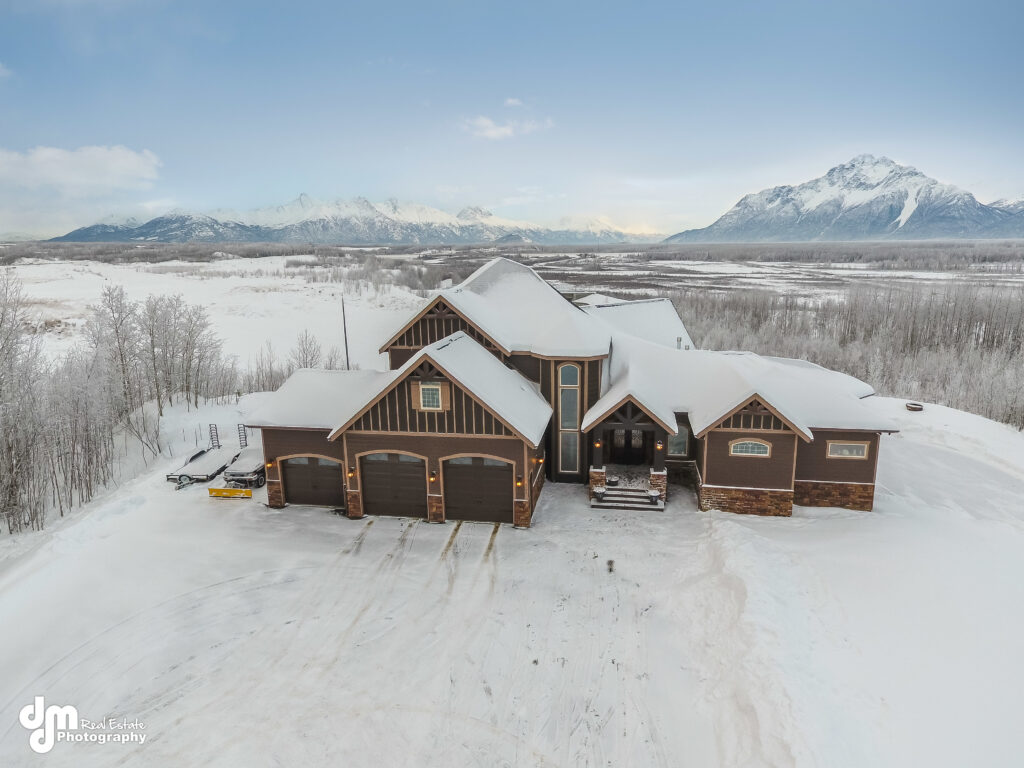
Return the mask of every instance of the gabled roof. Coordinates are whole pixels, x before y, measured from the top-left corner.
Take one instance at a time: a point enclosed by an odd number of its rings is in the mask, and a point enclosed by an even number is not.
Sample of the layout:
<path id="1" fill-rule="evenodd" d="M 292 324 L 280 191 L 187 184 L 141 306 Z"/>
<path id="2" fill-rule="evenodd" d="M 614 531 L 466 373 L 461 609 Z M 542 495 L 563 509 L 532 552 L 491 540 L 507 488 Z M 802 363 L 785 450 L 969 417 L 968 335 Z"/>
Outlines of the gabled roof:
<path id="1" fill-rule="evenodd" d="M 463 388 L 490 410 L 514 432 L 526 440 L 534 447 L 539 446 L 552 414 L 552 408 L 542 396 L 535 385 L 518 372 L 506 366 L 472 338 L 460 331 L 422 349 L 415 354 L 401 368 L 387 373 L 390 379 L 381 379 L 378 389 L 366 394 L 359 403 L 348 398 L 345 408 L 340 410 L 328 439 L 334 439 L 357 419 L 375 402 L 422 363 L 428 361 L 448 378 Z"/>
<path id="2" fill-rule="evenodd" d="M 693 343 L 678 313 L 670 300 L 666 298 L 651 298 L 630 301 L 614 300 L 610 303 L 596 304 L 583 307 L 586 313 L 605 322 L 614 331 L 624 333 L 674 349 L 694 348 Z"/>
<path id="3" fill-rule="evenodd" d="M 333 430 L 342 414 L 366 401 L 370 394 L 379 390 L 393 379 L 395 371 L 299 369 L 292 374 L 276 392 L 268 395 L 247 422 L 246 426 Z"/>
<path id="4" fill-rule="evenodd" d="M 530 268 L 503 258 L 496 258 L 481 267 L 459 285 L 442 290 L 419 311 L 382 347 L 381 352 L 423 315 L 440 298 L 496 343 L 505 352 L 527 352 L 544 357 L 592 358 L 608 355 L 610 336 L 608 329 L 592 322 L 585 312 L 567 300 Z"/>
<path id="5" fill-rule="evenodd" d="M 875 392 L 870 386 L 854 378 L 801 361 L 762 357 L 751 353 L 670 350 L 660 345 L 623 335 L 613 337 L 608 383 L 604 393 L 584 417 L 583 430 L 591 430 L 616 403 L 630 396 L 653 417 L 674 426 L 675 413 L 687 413 L 693 433 L 699 436 L 716 425 L 738 408 L 756 398 L 770 408 L 807 442 L 813 439 L 812 429 L 834 429 L 895 431 L 895 426 L 859 401 Z"/>

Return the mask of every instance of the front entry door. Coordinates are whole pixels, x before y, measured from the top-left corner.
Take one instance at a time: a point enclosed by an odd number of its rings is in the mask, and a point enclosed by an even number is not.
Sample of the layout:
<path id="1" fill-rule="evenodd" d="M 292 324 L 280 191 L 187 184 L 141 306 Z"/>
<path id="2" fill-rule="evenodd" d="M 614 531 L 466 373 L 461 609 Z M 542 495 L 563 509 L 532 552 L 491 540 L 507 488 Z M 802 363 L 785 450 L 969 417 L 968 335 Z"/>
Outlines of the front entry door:
<path id="1" fill-rule="evenodd" d="M 610 463 L 628 465 L 637 465 L 651 462 L 648 457 L 652 434 L 641 430 L 615 429 L 612 433 L 612 438 L 610 448 Z"/>

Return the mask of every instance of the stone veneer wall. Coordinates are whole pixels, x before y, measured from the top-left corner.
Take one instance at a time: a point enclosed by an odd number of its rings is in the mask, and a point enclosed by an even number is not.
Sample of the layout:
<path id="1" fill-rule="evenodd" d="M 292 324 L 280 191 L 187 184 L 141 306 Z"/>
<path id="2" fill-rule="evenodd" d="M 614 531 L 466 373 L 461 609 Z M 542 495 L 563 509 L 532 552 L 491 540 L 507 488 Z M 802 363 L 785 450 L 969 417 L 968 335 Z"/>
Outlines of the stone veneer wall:
<path id="1" fill-rule="evenodd" d="M 427 497 L 427 522 L 437 523 L 441 523 L 445 521 L 444 508 L 442 496 L 430 494 Z"/>
<path id="2" fill-rule="evenodd" d="M 589 471 L 588 494 L 588 498 L 592 500 L 594 496 L 593 491 L 594 487 L 602 487 L 606 485 L 606 472 L 604 467 L 596 468 L 591 466 Z"/>
<path id="3" fill-rule="evenodd" d="M 347 490 L 347 516 L 352 519 L 362 518 L 363 514 L 361 502 L 361 495 L 359 491 L 355 490 Z"/>
<path id="4" fill-rule="evenodd" d="M 782 490 L 769 490 L 730 488 L 703 485 L 698 489 L 699 509 L 706 511 L 715 509 L 734 513 L 770 516 L 791 516 L 794 495 L 792 491 Z"/>
<path id="5" fill-rule="evenodd" d="M 836 507 L 864 511 L 871 511 L 873 507 L 874 489 L 874 484 L 861 484 L 807 481 L 796 480 L 794 490 L 794 503 L 801 506 Z"/>
<path id="6" fill-rule="evenodd" d="M 532 514 L 530 508 L 530 504 L 528 500 L 516 500 L 514 503 L 514 526 L 518 528 L 526 528 L 530 527 Z"/>
<path id="7" fill-rule="evenodd" d="M 285 505 L 283 493 L 283 484 L 278 480 L 268 480 L 267 485 L 268 506 L 272 508 L 283 508 Z"/>
<path id="8" fill-rule="evenodd" d="M 660 491 L 662 501 L 667 501 L 668 479 L 667 470 L 657 471 L 650 469 L 650 489 Z"/>

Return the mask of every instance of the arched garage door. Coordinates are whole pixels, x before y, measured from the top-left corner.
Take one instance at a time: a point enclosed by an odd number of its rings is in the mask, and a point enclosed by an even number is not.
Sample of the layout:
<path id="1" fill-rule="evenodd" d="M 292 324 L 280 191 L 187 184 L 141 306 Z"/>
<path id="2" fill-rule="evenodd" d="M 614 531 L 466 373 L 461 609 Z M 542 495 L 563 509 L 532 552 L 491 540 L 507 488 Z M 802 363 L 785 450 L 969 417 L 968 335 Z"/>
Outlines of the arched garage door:
<path id="1" fill-rule="evenodd" d="M 287 503 L 338 507 L 345 506 L 345 490 L 342 466 L 339 462 L 317 457 L 293 457 L 282 461 L 285 498 Z"/>
<path id="2" fill-rule="evenodd" d="M 410 517 L 426 517 L 427 512 L 425 460 L 412 456 L 394 453 L 373 453 L 364 456 L 360 459 L 363 509 L 365 514 Z"/>
<path id="3" fill-rule="evenodd" d="M 513 523 L 513 468 L 511 463 L 494 459 L 473 456 L 453 458 L 443 462 L 444 502 L 446 519 Z"/>

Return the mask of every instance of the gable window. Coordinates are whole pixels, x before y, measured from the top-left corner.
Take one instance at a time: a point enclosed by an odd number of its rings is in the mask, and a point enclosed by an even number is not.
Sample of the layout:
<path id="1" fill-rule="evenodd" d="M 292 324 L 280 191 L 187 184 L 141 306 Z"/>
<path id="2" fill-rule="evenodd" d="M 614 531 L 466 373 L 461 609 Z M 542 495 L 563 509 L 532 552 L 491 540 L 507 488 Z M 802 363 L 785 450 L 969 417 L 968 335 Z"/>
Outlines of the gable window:
<path id="1" fill-rule="evenodd" d="M 559 411 L 559 472 L 579 472 L 579 432 L 580 416 L 579 412 L 580 402 L 580 370 L 577 364 L 567 363 L 560 366 L 558 370 L 559 391 L 558 395 Z"/>
<path id="2" fill-rule="evenodd" d="M 421 410 L 430 411 L 438 411 L 442 409 L 441 388 L 440 384 L 433 384 L 421 383 L 419 388 L 420 394 L 420 406 Z"/>
<path id="3" fill-rule="evenodd" d="M 869 443 L 865 442 L 851 442 L 829 441 L 827 445 L 827 457 L 830 459 L 866 459 L 868 456 L 868 449 Z"/>
<path id="4" fill-rule="evenodd" d="M 729 456 L 771 457 L 771 444 L 765 441 L 759 440 L 736 440 L 729 443 Z"/>
<path id="5" fill-rule="evenodd" d="M 682 457 L 688 455 L 689 441 L 689 431 L 686 425 L 677 422 L 677 434 L 668 436 L 667 447 L 667 456 L 677 456 Z"/>

